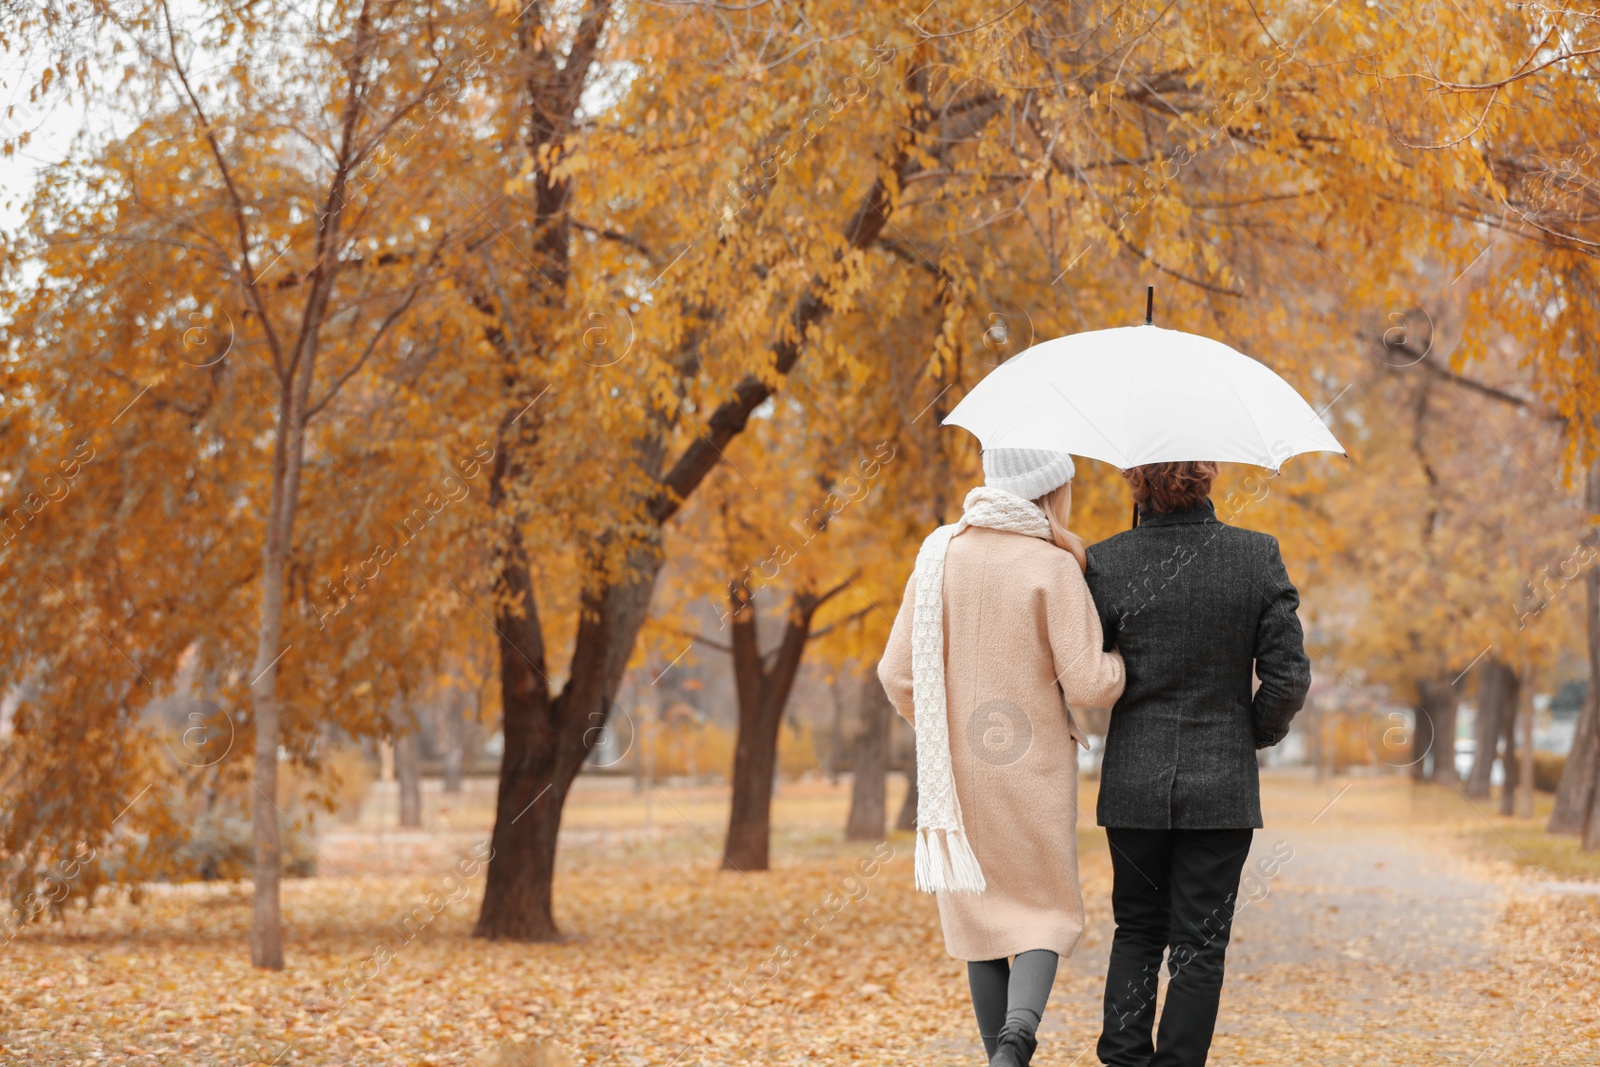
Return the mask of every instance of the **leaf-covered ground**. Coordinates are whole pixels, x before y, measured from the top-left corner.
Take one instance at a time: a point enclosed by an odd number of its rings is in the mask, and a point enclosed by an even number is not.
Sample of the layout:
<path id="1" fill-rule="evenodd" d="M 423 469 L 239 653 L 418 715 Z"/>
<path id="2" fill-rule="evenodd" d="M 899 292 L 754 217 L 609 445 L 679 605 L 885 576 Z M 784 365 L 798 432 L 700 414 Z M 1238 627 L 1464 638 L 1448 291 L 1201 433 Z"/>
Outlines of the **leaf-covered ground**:
<path id="1" fill-rule="evenodd" d="M 197 885 L 155 892 L 139 907 L 121 903 L 25 930 L 6 946 L 0 984 L 0 1061 L 11 1063 L 678 1065 L 764 1064 L 981 1064 L 960 965 L 944 956 L 932 900 L 911 892 L 909 837 L 874 845 L 839 840 L 848 790 L 818 782 L 784 786 L 777 803 L 776 870 L 742 875 L 717 870 L 725 795 L 717 789 L 658 788 L 644 793 L 586 781 L 570 805 L 557 912 L 572 940 L 560 945 L 485 944 L 469 937 L 483 876 L 462 879 L 458 867 L 488 831 L 487 791 L 428 796 L 429 830 L 404 834 L 378 828 L 393 821 L 392 801 L 371 804 L 362 824 L 321 834 L 321 873 L 285 887 L 287 970 L 265 975 L 248 966 L 248 889 Z M 1288 775 L 1267 780 L 1268 828 L 1257 835 L 1257 873 L 1245 883 L 1213 1065 L 1592 1065 L 1600 1062 L 1600 899 L 1592 885 L 1548 880 L 1537 868 L 1516 868 L 1481 848 L 1482 834 L 1511 826 L 1458 798 L 1395 779 L 1321 782 Z M 1036 1065 L 1091 1065 L 1109 931 L 1109 866 L 1100 832 L 1084 828 L 1081 843 L 1089 924 L 1081 951 L 1060 971 Z"/>

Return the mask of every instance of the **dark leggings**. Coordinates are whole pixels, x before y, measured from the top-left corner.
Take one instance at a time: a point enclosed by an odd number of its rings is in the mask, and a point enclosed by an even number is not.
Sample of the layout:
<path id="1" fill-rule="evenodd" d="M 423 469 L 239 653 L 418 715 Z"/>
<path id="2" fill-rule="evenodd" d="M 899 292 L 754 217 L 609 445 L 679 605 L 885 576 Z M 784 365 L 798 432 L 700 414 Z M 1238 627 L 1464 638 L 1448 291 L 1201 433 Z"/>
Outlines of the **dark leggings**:
<path id="1" fill-rule="evenodd" d="M 973 1005 L 986 1053 L 992 1059 L 997 1049 L 999 1036 L 1006 1027 L 1024 1030 L 1031 1040 L 1041 1019 L 1057 971 L 1058 957 L 1054 951 L 1040 949 L 1018 953 L 1012 966 L 1005 958 L 968 962 L 968 976 Z"/>

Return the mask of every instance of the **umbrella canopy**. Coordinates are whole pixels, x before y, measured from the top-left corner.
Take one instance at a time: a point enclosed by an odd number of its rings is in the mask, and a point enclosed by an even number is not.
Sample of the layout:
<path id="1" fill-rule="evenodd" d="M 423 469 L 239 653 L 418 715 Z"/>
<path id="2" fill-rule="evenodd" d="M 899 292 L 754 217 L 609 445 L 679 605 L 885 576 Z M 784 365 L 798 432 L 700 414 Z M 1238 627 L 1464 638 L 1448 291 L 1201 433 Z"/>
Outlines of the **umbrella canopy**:
<path id="1" fill-rule="evenodd" d="M 1288 457 L 1305 452 L 1345 452 L 1318 414 L 1288 383 L 1263 364 L 1218 341 L 1185 332 L 1144 325 L 1081 333 L 1042 342 L 1013 357 L 981 381 L 943 421 L 975 433 L 983 447 L 1050 449 L 1101 460 L 1125 469 L 1147 463 L 1208 460 L 1251 463 L 1276 470 Z"/>

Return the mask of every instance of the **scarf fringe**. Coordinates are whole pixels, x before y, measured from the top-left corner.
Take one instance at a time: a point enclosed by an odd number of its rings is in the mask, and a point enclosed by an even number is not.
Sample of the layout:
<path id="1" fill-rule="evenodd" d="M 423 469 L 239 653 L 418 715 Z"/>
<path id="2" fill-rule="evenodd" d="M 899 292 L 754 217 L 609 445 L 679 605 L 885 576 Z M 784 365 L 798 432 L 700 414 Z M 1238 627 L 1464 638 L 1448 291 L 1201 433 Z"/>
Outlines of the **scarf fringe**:
<path id="1" fill-rule="evenodd" d="M 963 830 L 943 830 L 943 842 L 937 829 L 918 829 L 914 854 L 914 876 L 916 888 L 924 892 L 957 892 L 980 893 L 986 891 L 986 880 Z"/>

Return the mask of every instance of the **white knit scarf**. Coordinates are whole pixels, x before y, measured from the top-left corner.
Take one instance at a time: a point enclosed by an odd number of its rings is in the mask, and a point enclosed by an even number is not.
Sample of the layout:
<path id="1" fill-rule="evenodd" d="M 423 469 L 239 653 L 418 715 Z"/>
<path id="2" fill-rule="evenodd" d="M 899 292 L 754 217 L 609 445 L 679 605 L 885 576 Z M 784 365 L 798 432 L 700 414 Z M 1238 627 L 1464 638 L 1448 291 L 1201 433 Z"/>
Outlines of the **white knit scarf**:
<path id="1" fill-rule="evenodd" d="M 945 558 L 950 538 L 971 525 L 1049 539 L 1051 527 L 1042 509 L 1026 499 L 1002 490 L 980 486 L 968 492 L 960 521 L 938 528 L 924 540 L 914 569 L 915 596 L 912 629 L 912 659 L 918 802 L 914 869 L 915 887 L 922 891 L 983 892 L 987 884 L 966 836 L 952 770 L 946 695 L 942 595 Z"/>

